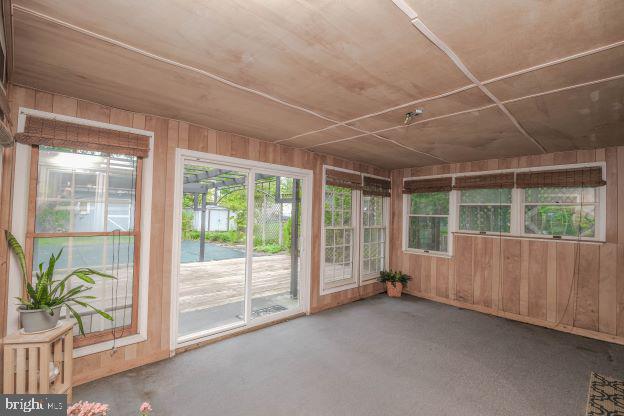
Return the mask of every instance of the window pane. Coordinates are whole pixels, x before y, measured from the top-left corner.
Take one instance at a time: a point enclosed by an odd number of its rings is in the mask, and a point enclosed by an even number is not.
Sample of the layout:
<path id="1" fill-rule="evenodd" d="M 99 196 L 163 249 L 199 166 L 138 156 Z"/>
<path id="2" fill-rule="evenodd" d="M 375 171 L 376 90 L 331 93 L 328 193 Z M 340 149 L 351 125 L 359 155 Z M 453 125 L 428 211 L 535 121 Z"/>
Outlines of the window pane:
<path id="1" fill-rule="evenodd" d="M 351 209 L 352 209 L 352 189 L 327 185 L 325 188 L 325 263 L 323 267 L 324 271 L 323 278 L 328 287 L 352 283 L 343 281 L 352 279 L 352 245 L 353 222 Z"/>
<path id="2" fill-rule="evenodd" d="M 584 206 L 581 211 L 581 206 L 541 205 L 527 205 L 525 208 L 525 233 L 530 234 L 565 236 L 572 236 L 591 237 L 595 237 L 595 210 L 594 206 Z"/>
<path id="3" fill-rule="evenodd" d="M 447 252 L 448 242 L 448 217 L 410 217 L 409 230 L 409 248 L 412 248 L 442 252 Z"/>
<path id="4" fill-rule="evenodd" d="M 529 188 L 525 190 L 525 203 L 566 203 L 579 204 L 583 203 L 592 204 L 597 201 L 595 188 L 562 188 Z"/>
<path id="5" fill-rule="evenodd" d="M 133 229 L 135 188 L 136 182 L 136 157 L 108 154 L 96 152 L 82 152 L 42 146 L 39 152 L 38 182 L 36 206 L 36 232 L 96 232 L 118 230 L 127 231 Z"/>
<path id="6" fill-rule="evenodd" d="M 473 190 L 462 190 L 460 193 L 460 203 L 475 204 L 511 204 L 512 196 L 512 189 L 475 189 Z"/>
<path id="7" fill-rule="evenodd" d="M 418 193 L 410 195 L 411 201 L 411 213 L 419 215 L 448 215 L 449 211 L 449 192 L 435 192 L 433 193 Z"/>
<path id="8" fill-rule="evenodd" d="M 361 274 L 366 275 L 376 274 L 381 271 L 385 263 L 384 258 L 384 242 L 385 230 L 383 206 L 383 197 L 379 196 L 364 196 L 362 209 L 363 211 L 363 228 L 362 255 L 362 270 Z"/>
<path id="9" fill-rule="evenodd" d="M 109 279 L 93 276 L 96 283 L 92 289 L 84 294 L 97 296 L 97 299 L 89 301 L 92 305 L 109 313 L 115 319 L 112 323 L 96 314 L 91 310 L 76 305 L 72 305 L 82 316 L 85 333 L 95 332 L 130 325 L 132 317 L 132 302 L 134 266 L 133 262 L 134 250 L 134 238 L 130 236 L 97 236 L 95 237 L 77 237 L 35 238 L 33 254 L 33 277 L 38 270 L 38 265 L 42 262 L 47 263 L 51 255 L 56 254 L 63 248 L 63 252 L 56 266 L 54 278 L 59 280 L 78 267 L 88 267 L 116 276 L 116 280 Z M 75 278 L 71 278 L 66 290 L 85 283 Z M 77 326 L 74 331 L 77 335 Z"/>
<path id="10" fill-rule="evenodd" d="M 511 224 L 511 206 L 485 205 L 480 206 L 464 205 L 460 207 L 460 219 L 459 226 L 460 230 L 469 231 L 502 232 L 509 233 Z"/>

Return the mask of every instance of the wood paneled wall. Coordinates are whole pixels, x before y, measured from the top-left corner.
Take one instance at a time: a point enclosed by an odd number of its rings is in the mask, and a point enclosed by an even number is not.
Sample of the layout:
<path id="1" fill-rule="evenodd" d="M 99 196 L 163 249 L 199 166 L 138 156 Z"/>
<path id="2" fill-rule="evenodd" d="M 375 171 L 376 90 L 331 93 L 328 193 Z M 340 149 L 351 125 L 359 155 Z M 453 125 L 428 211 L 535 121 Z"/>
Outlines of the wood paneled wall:
<path id="1" fill-rule="evenodd" d="M 74 367 L 74 379 L 76 383 L 81 383 L 161 359 L 169 356 L 170 301 L 172 240 L 173 220 L 173 201 L 175 149 L 179 147 L 211 153 L 314 170 L 314 195 L 322 193 L 322 166 L 326 164 L 381 176 L 389 176 L 389 172 L 359 163 L 274 144 L 254 139 L 218 131 L 180 121 L 126 111 L 76 99 L 12 85 L 9 92 L 14 126 L 17 125 L 17 112 L 20 107 L 24 107 L 147 130 L 155 132 L 154 157 L 153 197 L 151 210 L 152 222 L 149 263 L 150 267 L 148 318 L 148 341 L 120 348 L 114 352 L 108 351 L 76 359 Z M 365 287 L 319 297 L 321 198 L 313 198 L 312 223 L 311 311 L 315 312 L 359 299 L 382 291 L 382 286 L 376 283 Z M 11 187 L 13 171 L 13 148 L 4 151 L 3 193 L 1 199 L 0 227 L 4 229 L 10 226 Z M 0 248 L 0 293 L 5 294 L 0 301 L 0 322 L 6 324 L 7 298 L 7 270 L 5 261 L 8 254 L 3 239 Z M 14 307 L 10 300 L 7 307 Z"/>
<path id="2" fill-rule="evenodd" d="M 391 267 L 403 270 L 413 277 L 407 288 L 407 293 L 450 304 L 508 318 L 613 342 L 624 343 L 624 147 L 613 147 L 604 149 L 576 151 L 410 169 L 392 171 L 393 189 L 391 216 Z M 454 253 L 451 259 L 403 252 L 401 247 L 402 223 L 402 205 L 401 184 L 403 178 L 443 174 L 591 162 L 605 161 L 607 173 L 606 210 L 607 230 L 605 243 L 585 243 L 456 234 L 454 238 Z"/>

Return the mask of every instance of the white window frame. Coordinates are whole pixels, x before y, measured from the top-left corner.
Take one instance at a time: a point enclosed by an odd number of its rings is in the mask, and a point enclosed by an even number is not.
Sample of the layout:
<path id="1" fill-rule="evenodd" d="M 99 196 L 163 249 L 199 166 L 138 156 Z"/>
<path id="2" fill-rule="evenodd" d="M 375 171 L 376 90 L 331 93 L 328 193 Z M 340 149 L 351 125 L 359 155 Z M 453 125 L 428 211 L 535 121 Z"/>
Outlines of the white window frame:
<path id="1" fill-rule="evenodd" d="M 324 165 L 323 168 L 321 202 L 322 215 L 321 216 L 321 241 L 320 264 L 320 294 L 323 295 L 358 287 L 359 283 L 359 251 L 358 247 L 360 239 L 359 237 L 360 227 L 358 226 L 361 222 L 359 219 L 360 201 L 361 191 L 352 189 L 352 214 L 351 218 L 353 231 L 351 245 L 352 259 L 352 275 L 351 279 L 344 279 L 341 284 L 340 281 L 326 284 L 324 277 L 325 267 L 325 245 L 326 237 L 325 216 L 326 172 L 328 169 L 351 173 L 359 174 L 361 172 Z"/>
<path id="2" fill-rule="evenodd" d="M 138 328 L 137 333 L 112 341 L 106 341 L 74 349 L 73 354 L 74 358 L 80 357 L 112 349 L 114 347 L 121 347 L 146 341 L 148 337 L 147 329 L 148 313 L 149 266 L 153 167 L 154 132 L 69 116 L 21 107 L 19 107 L 17 132 L 23 132 L 27 116 L 56 120 L 77 124 L 126 132 L 148 136 L 150 141 L 150 150 L 148 156 L 143 159 L 141 206 L 141 238 L 140 247 L 141 265 L 139 272 L 139 295 L 137 300 L 139 309 L 138 316 Z M 22 144 L 16 143 L 14 171 L 23 173 L 16 175 L 12 184 L 13 188 L 11 231 L 20 241 L 25 241 L 26 237 L 30 173 L 30 164 L 31 146 Z M 18 265 L 13 256 L 9 260 L 9 300 L 21 295 L 22 284 Z M 16 308 L 8 308 L 7 327 L 8 332 L 18 331 L 18 318 Z"/>
<path id="3" fill-rule="evenodd" d="M 490 232 L 485 235 L 501 236 L 505 238 L 512 238 L 533 240 L 578 241 L 593 243 L 604 243 L 606 236 L 606 186 L 597 187 L 597 207 L 595 211 L 596 225 L 596 237 L 558 236 L 554 236 L 531 234 L 524 233 L 524 190 L 520 188 L 512 188 L 511 233 L 502 233 Z M 415 177 L 406 177 L 402 181 L 451 177 L 454 185 L 455 178 L 459 177 L 486 174 L 534 172 L 572 169 L 579 168 L 600 167 L 602 171 L 602 178 L 606 180 L 606 161 L 549 166 L 495 170 Z M 454 238 L 449 238 L 448 253 L 427 251 L 408 247 L 409 213 L 409 194 L 404 194 L 403 198 L 402 227 L 402 245 L 404 253 L 408 253 L 442 257 L 452 257 Z M 450 200 L 449 215 L 449 236 L 456 234 L 483 235 L 483 233 L 476 231 L 459 230 L 459 201 L 460 195 L 458 190 L 451 190 L 449 196 Z"/>
<path id="4" fill-rule="evenodd" d="M 383 228 L 384 232 L 384 261 L 382 270 L 387 270 L 389 266 L 389 223 L 390 216 L 389 212 L 390 208 L 390 197 L 382 197 L 382 208 L 383 212 L 382 219 L 382 226 L 378 227 L 369 227 L 372 228 Z M 364 232 L 363 215 L 363 200 L 364 196 L 363 193 L 361 199 L 362 201 L 360 211 L 360 218 L 359 225 L 362 237 L 359 246 L 360 254 L 360 270 L 364 270 L 363 264 L 364 260 L 363 255 L 363 247 L 364 241 L 363 236 Z M 379 273 L 372 273 L 364 274 L 360 271 L 359 275 L 360 281 L 360 286 L 373 283 L 378 281 Z M 381 179 L 389 179 L 387 178 L 366 174 L 363 176 Z"/>
<path id="5" fill-rule="evenodd" d="M 505 236 L 509 236 L 513 235 L 514 227 L 514 221 L 516 213 L 514 202 L 514 195 L 516 188 L 511 188 L 511 202 L 508 204 L 490 204 L 468 203 L 461 203 L 461 194 L 462 190 L 453 191 L 458 195 L 456 196 L 457 202 L 456 214 L 454 221 L 455 222 L 454 226 L 458 233 L 474 234 L 476 235 L 497 236 L 501 235 Z M 510 231 L 508 232 L 485 231 L 469 230 L 464 230 L 460 229 L 460 218 L 461 206 L 504 206 L 509 205 L 510 209 Z"/>
<path id="6" fill-rule="evenodd" d="M 363 286 L 377 281 L 378 274 L 361 275 L 362 265 L 362 249 L 363 219 L 362 210 L 363 192 L 360 190 L 351 190 L 352 194 L 352 222 L 353 226 L 352 247 L 352 279 L 346 280 L 342 285 L 326 285 L 324 278 L 325 252 L 325 198 L 326 170 L 334 170 L 382 179 L 389 179 L 384 177 L 367 174 L 363 174 L 357 171 L 325 165 L 323 166 L 321 204 L 322 209 L 321 224 L 320 273 L 319 295 L 325 295 Z M 384 266 L 387 270 L 389 263 L 389 249 L 390 229 L 389 224 L 390 212 L 390 198 L 384 197 L 384 205 L 385 243 Z"/>
<path id="7" fill-rule="evenodd" d="M 351 275 L 352 276 L 331 282 L 323 282 L 324 288 L 330 290 L 336 288 L 342 288 L 357 282 L 357 270 L 359 270 L 356 263 L 356 259 L 358 258 L 358 250 L 356 245 L 358 240 L 356 236 L 358 233 L 358 219 L 357 215 L 358 209 L 358 195 L 360 191 L 350 189 L 351 195 L 351 222 L 350 226 L 333 226 L 327 227 L 325 224 L 325 205 L 326 187 L 324 184 L 323 195 L 323 251 L 322 255 L 325 260 L 325 252 L 327 247 L 326 242 L 326 231 L 329 229 L 336 231 L 344 231 L 351 230 L 350 251 Z M 322 264 L 324 273 L 325 262 L 323 260 Z M 329 247 L 337 247 L 335 244 Z"/>
<path id="8" fill-rule="evenodd" d="M 454 190 L 449 191 L 449 215 L 410 215 L 411 194 L 403 194 L 403 224 L 402 243 L 403 251 L 407 253 L 420 254 L 448 258 L 453 256 L 453 236 L 457 229 L 457 202 L 458 192 Z M 409 219 L 411 216 L 434 217 L 448 217 L 448 222 L 447 251 L 441 251 L 427 250 L 409 247 Z M 406 178 L 403 180 L 418 179 L 426 179 L 446 177 L 452 177 L 452 175 L 442 175 L 438 176 L 433 176 L 413 178 Z"/>
<path id="9" fill-rule="evenodd" d="M 545 203 L 541 204 L 531 203 L 526 203 L 526 193 L 525 189 L 519 189 L 518 216 L 518 227 L 519 235 L 529 238 L 541 238 L 559 240 L 572 240 L 576 241 L 580 239 L 582 241 L 604 241 L 606 229 L 605 225 L 606 221 L 606 185 L 598 188 L 590 187 L 596 191 L 596 202 L 580 204 L 564 203 Z M 525 232 L 525 207 L 528 205 L 537 206 L 541 205 L 550 206 L 594 206 L 595 226 L 595 233 L 594 237 L 580 236 L 567 236 L 563 235 L 559 236 L 544 234 L 534 234 Z M 605 173 L 603 168 L 603 177 Z"/>

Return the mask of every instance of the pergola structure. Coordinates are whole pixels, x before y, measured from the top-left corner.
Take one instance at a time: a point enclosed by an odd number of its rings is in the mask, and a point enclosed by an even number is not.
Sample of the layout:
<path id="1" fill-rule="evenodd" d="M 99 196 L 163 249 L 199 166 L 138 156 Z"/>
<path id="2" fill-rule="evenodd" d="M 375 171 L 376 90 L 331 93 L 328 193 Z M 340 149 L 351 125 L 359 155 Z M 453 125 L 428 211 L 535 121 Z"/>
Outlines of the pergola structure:
<path id="1" fill-rule="evenodd" d="M 206 215 L 209 205 L 217 206 L 219 201 L 219 191 L 226 189 L 231 191 L 237 188 L 244 188 L 248 176 L 227 169 L 211 168 L 190 169 L 186 167 L 183 182 L 183 193 L 193 195 L 193 210 L 201 213 L 199 262 L 203 262 L 205 257 L 206 227 Z M 261 174 L 256 174 L 256 182 L 276 180 L 275 203 L 292 203 L 291 219 L 292 217 L 290 250 L 291 264 L 291 295 L 297 298 L 298 288 L 298 247 L 299 225 L 299 208 L 298 204 L 299 194 L 299 185 L 298 180 L 293 180 L 292 196 L 285 197 L 281 196 L 281 177 L 273 175 Z M 213 199 L 211 203 L 207 201 L 208 195 L 211 190 Z"/>

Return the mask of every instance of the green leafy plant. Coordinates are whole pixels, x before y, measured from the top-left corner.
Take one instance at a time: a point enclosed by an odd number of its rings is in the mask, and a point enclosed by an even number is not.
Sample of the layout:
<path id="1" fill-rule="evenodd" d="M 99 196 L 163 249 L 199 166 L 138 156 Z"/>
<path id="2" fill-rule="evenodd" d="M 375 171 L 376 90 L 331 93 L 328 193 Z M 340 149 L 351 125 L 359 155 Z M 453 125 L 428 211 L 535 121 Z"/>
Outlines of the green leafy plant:
<path id="1" fill-rule="evenodd" d="M 18 260 L 24 285 L 27 293 L 27 297 L 18 297 L 20 308 L 28 310 L 44 310 L 50 314 L 54 314 L 53 309 L 64 305 L 78 322 L 80 333 L 84 336 L 84 330 L 81 316 L 70 304 L 74 304 L 91 309 L 107 320 L 113 321 L 112 316 L 105 312 L 89 304 L 88 301 L 97 297 L 84 294 L 91 289 L 95 283 L 93 276 L 99 276 L 104 278 L 115 279 L 115 277 L 90 268 L 77 268 L 60 280 L 54 280 L 53 277 L 56 264 L 60 258 L 63 252 L 62 248 L 57 255 L 52 254 L 44 270 L 44 263 L 40 263 L 36 272 L 36 282 L 34 286 L 27 279 L 25 255 L 22 247 L 15 237 L 9 231 L 5 230 L 7 243 Z M 76 277 L 89 285 L 81 284 L 66 291 L 67 282 L 71 277 Z"/>
<path id="2" fill-rule="evenodd" d="M 405 286 L 410 279 L 411 281 L 411 277 L 407 275 L 400 271 L 392 271 L 391 269 L 387 271 L 380 271 L 379 281 L 383 283 L 390 282 L 392 286 L 396 287 L 396 283 L 398 282 Z"/>

